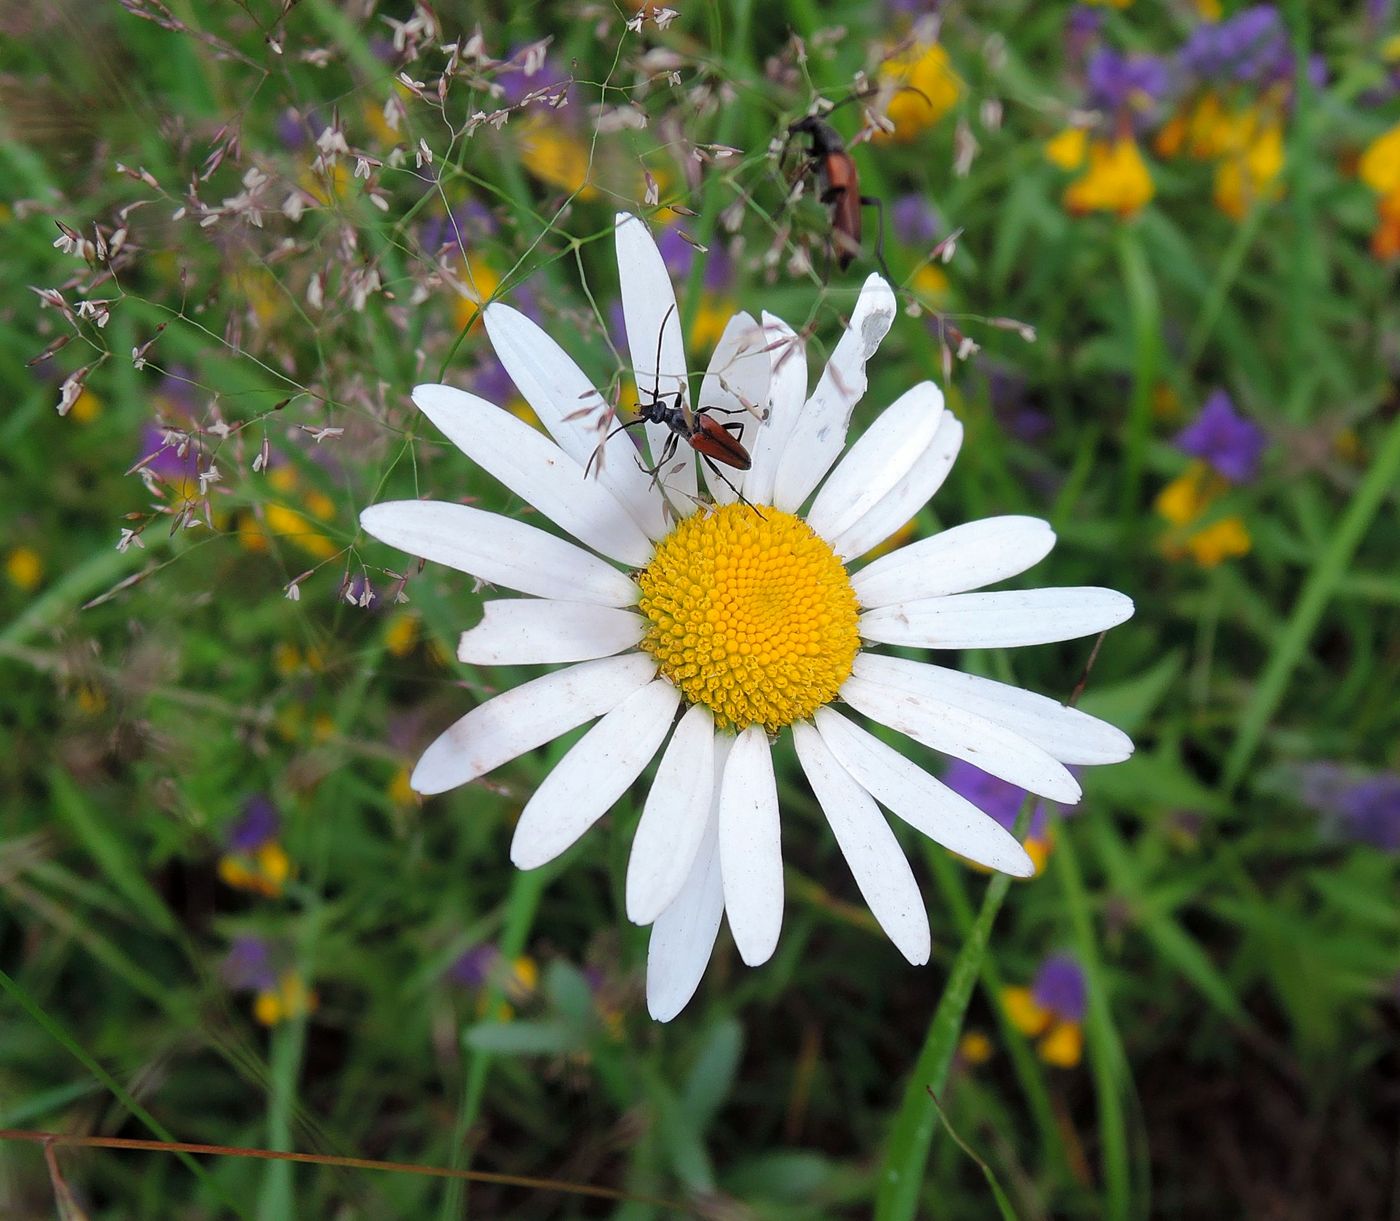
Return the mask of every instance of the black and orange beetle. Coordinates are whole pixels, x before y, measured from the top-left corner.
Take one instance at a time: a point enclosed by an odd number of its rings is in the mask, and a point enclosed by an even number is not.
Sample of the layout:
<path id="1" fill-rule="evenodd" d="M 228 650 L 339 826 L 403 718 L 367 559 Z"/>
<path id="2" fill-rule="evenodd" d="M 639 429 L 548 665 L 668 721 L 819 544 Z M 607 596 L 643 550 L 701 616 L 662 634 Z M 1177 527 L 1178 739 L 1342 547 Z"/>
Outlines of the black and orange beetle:
<path id="1" fill-rule="evenodd" d="M 745 423 L 738 421 L 720 422 L 710 413 L 735 414 L 743 412 L 744 408 L 699 407 L 693 412 L 685 405 L 683 391 L 679 388 L 669 403 L 659 392 L 661 344 L 666 325 L 677 306 L 673 304 L 664 316 L 658 340 L 654 382 L 650 391 L 639 390 L 639 394 L 648 394 L 650 401 L 637 404 L 638 418 L 620 425 L 607 434 L 604 443 L 620 432 L 648 423 L 663 425 L 670 431 L 653 468 L 642 467 L 655 483 L 663 469 L 673 458 L 682 439 L 699 454 L 711 472 L 727 486 L 743 504 L 753 507 L 718 467 L 716 462 L 741 471 L 750 469 L 752 459 L 741 442 Z"/>
<path id="2" fill-rule="evenodd" d="M 819 201 L 829 208 L 832 243 L 839 269 L 845 271 L 861 249 L 862 207 L 874 207 L 877 214 L 876 259 L 887 282 L 896 283 L 884 258 L 884 202 L 876 196 L 861 195 L 856 164 L 839 133 L 822 115 L 811 114 L 788 125 L 787 134 L 789 144 L 799 136 L 807 136 L 810 142 L 799 176 L 815 172 L 820 189 Z M 873 96 L 871 91 L 852 94 L 824 112 L 828 115 L 842 106 Z M 922 91 L 911 85 L 901 85 L 898 90 L 916 92 L 928 100 Z"/>
<path id="3" fill-rule="evenodd" d="M 832 244 L 839 269 L 845 271 L 861 248 L 862 222 L 862 207 L 875 207 L 877 212 L 876 258 L 887 281 L 894 282 L 884 258 L 883 204 L 879 197 L 861 195 L 855 162 L 836 129 L 819 116 L 810 115 L 789 125 L 787 131 L 790 140 L 804 135 L 809 138 L 808 160 L 801 173 L 815 172 L 820 188 L 819 200 L 830 209 Z"/>

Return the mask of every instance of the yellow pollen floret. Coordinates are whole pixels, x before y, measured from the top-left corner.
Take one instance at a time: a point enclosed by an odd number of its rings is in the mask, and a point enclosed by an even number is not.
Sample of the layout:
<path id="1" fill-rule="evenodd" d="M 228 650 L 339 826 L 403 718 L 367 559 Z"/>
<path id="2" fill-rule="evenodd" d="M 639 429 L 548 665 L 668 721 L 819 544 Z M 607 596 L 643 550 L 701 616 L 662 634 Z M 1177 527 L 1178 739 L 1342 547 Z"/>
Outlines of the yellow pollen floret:
<path id="1" fill-rule="evenodd" d="M 829 545 L 801 519 L 768 506 L 730 505 L 685 519 L 658 547 L 652 561 L 639 576 L 640 608 L 649 625 L 641 647 L 657 660 L 660 673 L 676 685 L 690 703 L 709 707 L 718 726 L 741 730 L 758 723 L 771 732 L 810 715 L 833 699 L 849 674 L 858 648 L 857 601 L 845 569 Z"/>

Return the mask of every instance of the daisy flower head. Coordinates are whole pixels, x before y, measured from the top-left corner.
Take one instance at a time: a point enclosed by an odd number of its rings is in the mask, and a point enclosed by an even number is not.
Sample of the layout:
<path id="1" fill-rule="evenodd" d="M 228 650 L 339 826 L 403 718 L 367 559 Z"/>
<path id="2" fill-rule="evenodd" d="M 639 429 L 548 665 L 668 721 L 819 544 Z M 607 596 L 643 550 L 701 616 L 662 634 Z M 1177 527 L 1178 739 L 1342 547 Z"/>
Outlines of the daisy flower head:
<path id="1" fill-rule="evenodd" d="M 850 416 L 867 388 L 866 366 L 895 318 L 895 294 L 878 274 L 866 280 L 843 334 L 810 394 L 803 340 L 777 316 L 738 313 L 728 322 L 693 401 L 673 286 L 645 224 L 626 213 L 617 217 L 616 242 L 629 359 L 644 405 L 677 405 L 680 429 L 730 425 L 750 464 L 705 462 L 666 421 L 641 426 L 647 462 L 627 431 L 602 432 L 580 403 L 601 401 L 585 374 L 539 325 L 500 302 L 486 306 L 483 323 L 495 351 L 549 436 L 488 402 L 448 386 L 418 386 L 413 401 L 469 457 L 576 541 L 469 505 L 432 501 L 381 502 L 361 514 L 366 532 L 393 546 L 527 596 L 486 601 L 482 622 L 462 634 L 458 658 L 469 665 L 563 665 L 475 707 L 428 746 L 410 778 L 414 790 L 431 795 L 466 784 L 564 733 L 597 720 L 533 792 L 515 827 L 510 856 L 518 868 L 537 868 L 566 851 L 630 789 L 654 757 L 661 756 L 632 844 L 625 889 L 628 918 L 651 928 L 646 993 L 653 1018 L 672 1019 L 695 993 L 724 918 L 744 962 L 757 967 L 773 953 L 782 925 L 784 889 L 773 743 L 789 729 L 801 767 L 874 916 L 911 963 L 928 961 L 931 933 L 917 882 L 880 805 L 956 853 L 989 868 L 1029 877 L 1034 865 L 1011 833 L 851 717 L 853 712 L 1046 798 L 1073 804 L 1081 790 L 1067 766 L 1122 761 L 1133 749 L 1122 732 L 1081 712 L 999 682 L 877 652 L 876 645 L 946 649 L 1016 646 L 1091 636 L 1130 617 L 1132 602 L 1112 590 L 1085 588 L 970 593 L 1021 572 L 1047 555 L 1055 539 L 1045 522 L 1015 515 L 967 523 L 851 568 L 905 524 L 944 482 L 964 434 L 931 381 L 903 393 L 847 448 Z"/>

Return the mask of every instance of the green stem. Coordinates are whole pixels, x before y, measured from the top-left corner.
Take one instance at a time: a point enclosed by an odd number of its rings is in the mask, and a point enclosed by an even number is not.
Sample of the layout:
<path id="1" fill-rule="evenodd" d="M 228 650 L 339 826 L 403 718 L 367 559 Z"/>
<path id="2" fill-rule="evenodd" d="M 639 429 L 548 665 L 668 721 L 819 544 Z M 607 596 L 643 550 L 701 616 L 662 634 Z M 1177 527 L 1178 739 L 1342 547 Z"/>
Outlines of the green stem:
<path id="1" fill-rule="evenodd" d="M 1238 786 L 1306 650 L 1307 645 L 1348 568 L 1357 549 L 1381 507 L 1400 484 L 1400 418 L 1393 420 L 1362 482 L 1347 507 L 1327 547 L 1320 550 L 1267 667 L 1248 702 L 1226 764 L 1222 787 L 1228 794 Z"/>
<path id="2" fill-rule="evenodd" d="M 937 1109 L 928 1091 L 939 1095 L 945 1087 L 967 1009 L 980 972 L 993 924 L 1008 891 L 1011 879 L 1001 873 L 990 880 L 979 913 L 958 954 L 929 1027 L 922 1050 L 908 1080 L 876 1188 L 875 1221 L 909 1221 L 917 1215 L 924 1171 L 933 1137 L 939 1121 Z"/>
<path id="3" fill-rule="evenodd" d="M 523 951 L 545 886 L 558 872 L 557 868 L 544 868 L 517 873 L 513 880 L 502 934 L 497 948 L 505 960 L 512 961 Z M 479 1114 L 489 1071 L 494 1059 L 490 1052 L 468 1050 L 466 1077 L 448 1152 L 449 1166 L 463 1169 L 468 1163 L 467 1137 Z M 440 1216 L 445 1221 L 455 1221 L 467 1215 L 464 1182 L 454 1179 L 445 1190 Z M 495 1013 L 502 998 L 503 982 L 497 981 L 491 985 L 484 998 L 483 1013 Z"/>
<path id="4" fill-rule="evenodd" d="M 1131 1213 L 1132 1186 L 1123 1101 L 1125 1091 L 1130 1088 L 1122 1046 L 1118 1039 L 1109 1002 L 1107 985 L 1098 956 L 1093 920 L 1072 836 L 1059 835 L 1051 858 L 1075 941 L 1075 951 L 1085 973 L 1087 1005 L 1085 1029 L 1089 1064 L 1095 1090 L 1105 1198 L 1102 1215 L 1110 1221 L 1124 1221 Z"/>
<path id="5" fill-rule="evenodd" d="M 1120 227 L 1116 249 L 1130 312 L 1134 344 L 1133 382 L 1125 442 L 1125 471 L 1120 513 L 1121 532 L 1127 538 L 1140 529 L 1141 515 L 1139 508 L 1147 448 L 1149 442 L 1153 392 L 1158 378 L 1160 334 L 1160 308 L 1153 279 L 1136 232 L 1127 225 Z"/>

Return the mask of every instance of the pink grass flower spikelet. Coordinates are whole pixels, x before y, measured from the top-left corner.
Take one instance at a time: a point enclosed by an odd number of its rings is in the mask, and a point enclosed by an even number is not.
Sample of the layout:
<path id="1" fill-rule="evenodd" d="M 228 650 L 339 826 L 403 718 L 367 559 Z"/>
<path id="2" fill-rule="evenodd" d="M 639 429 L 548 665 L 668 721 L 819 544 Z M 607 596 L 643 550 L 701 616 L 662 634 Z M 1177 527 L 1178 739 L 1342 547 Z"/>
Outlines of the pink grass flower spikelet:
<path id="1" fill-rule="evenodd" d="M 841 338 L 810 394 L 803 340 L 776 315 L 737 313 L 727 322 L 694 401 L 674 293 L 663 257 L 641 220 L 622 214 L 615 227 L 624 327 L 638 392 L 735 425 L 752 464 L 708 469 L 686 445 L 651 474 L 628 435 L 600 431 L 603 401 L 584 373 L 536 323 L 500 302 L 483 309 L 485 329 L 501 363 L 548 433 L 539 433 L 496 405 L 450 386 L 418 386 L 413 401 L 469 457 L 576 542 L 494 513 L 447 501 L 389 501 L 364 510 L 362 527 L 392 546 L 526 596 L 488 600 L 482 622 L 462 635 L 458 656 L 465 664 L 563 666 L 485 701 L 447 729 L 425 750 L 410 779 L 417 792 L 434 795 L 466 784 L 570 730 L 596 721 L 536 788 L 517 821 L 510 854 L 517 867 L 538 868 L 570 848 L 661 756 L 632 846 L 625 887 L 628 918 L 653 927 L 648 957 L 647 1004 L 654 1019 L 672 1019 L 695 993 L 724 919 L 746 964 L 765 963 L 779 941 L 785 902 L 774 741 L 789 729 L 800 765 L 874 916 L 909 962 L 927 962 L 931 935 L 919 886 L 881 807 L 980 866 L 1029 877 L 1033 861 L 1002 825 L 857 723 L 855 713 L 1040 796 L 1073 804 L 1081 790 L 1068 766 L 1122 761 L 1133 748 L 1120 730 L 1051 699 L 945 667 L 878 653 L 877 646 L 953 649 L 1030 645 L 1093 635 L 1130 617 L 1133 603 L 1113 590 L 1080 587 L 973 593 L 1037 564 L 1055 543 L 1047 523 L 1013 515 L 960 525 L 855 567 L 918 512 L 949 474 L 964 433 L 932 381 L 915 385 L 877 415 L 853 445 L 846 444 L 851 415 L 867 388 L 866 367 L 895 318 L 896 297 L 878 274 L 867 279 Z M 644 441 L 654 463 L 675 435 L 664 423 L 646 423 Z"/>

